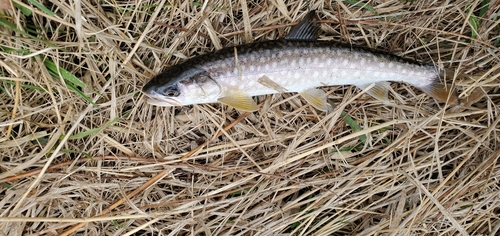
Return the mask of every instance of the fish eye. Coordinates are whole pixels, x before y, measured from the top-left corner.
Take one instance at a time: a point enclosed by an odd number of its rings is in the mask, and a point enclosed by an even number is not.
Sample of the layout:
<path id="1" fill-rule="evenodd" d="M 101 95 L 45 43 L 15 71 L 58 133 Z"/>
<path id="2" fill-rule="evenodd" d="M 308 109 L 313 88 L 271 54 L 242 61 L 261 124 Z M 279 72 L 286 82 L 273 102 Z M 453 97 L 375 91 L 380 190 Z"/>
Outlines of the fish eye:
<path id="1" fill-rule="evenodd" d="M 166 89 L 163 93 L 164 96 L 172 97 L 176 97 L 180 95 L 179 91 L 175 88 L 170 87 Z"/>

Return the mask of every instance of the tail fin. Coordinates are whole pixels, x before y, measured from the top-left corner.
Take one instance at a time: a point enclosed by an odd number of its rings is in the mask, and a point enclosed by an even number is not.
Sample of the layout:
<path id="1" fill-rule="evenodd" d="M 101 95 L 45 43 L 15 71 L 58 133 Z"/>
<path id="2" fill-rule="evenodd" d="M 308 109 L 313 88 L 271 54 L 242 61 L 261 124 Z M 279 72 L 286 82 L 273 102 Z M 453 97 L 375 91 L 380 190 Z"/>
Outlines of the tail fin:
<path id="1" fill-rule="evenodd" d="M 439 79 L 435 79 L 437 80 L 433 83 L 427 86 L 423 87 L 421 87 L 422 90 L 436 99 L 441 101 L 443 102 L 447 102 L 450 104 L 456 104 L 459 100 L 456 92 L 454 88 L 451 84 L 446 85 L 440 82 L 439 83 Z"/>
<path id="2" fill-rule="evenodd" d="M 455 104 L 459 102 L 458 96 L 455 89 L 453 85 L 449 84 L 444 84 L 440 81 L 444 81 L 446 77 L 446 74 L 453 74 L 453 71 L 449 70 L 440 70 L 439 72 L 439 76 L 436 76 L 432 83 L 431 84 L 424 87 L 420 87 L 422 90 L 436 99 L 443 102 L 448 102 L 448 104 Z"/>

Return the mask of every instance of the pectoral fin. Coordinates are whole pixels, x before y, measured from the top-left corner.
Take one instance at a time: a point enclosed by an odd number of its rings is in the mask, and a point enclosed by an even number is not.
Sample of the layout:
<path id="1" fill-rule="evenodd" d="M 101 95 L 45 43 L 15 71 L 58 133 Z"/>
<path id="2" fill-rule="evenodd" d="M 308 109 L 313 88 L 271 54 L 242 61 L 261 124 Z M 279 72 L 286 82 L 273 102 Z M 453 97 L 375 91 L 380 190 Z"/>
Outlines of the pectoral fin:
<path id="1" fill-rule="evenodd" d="M 373 87 L 367 91 L 368 94 L 385 104 L 391 103 L 390 102 L 388 98 L 388 91 L 390 84 L 389 82 L 377 82 L 376 84 L 375 82 Z M 365 90 L 364 89 L 370 86 L 372 84 L 366 84 L 362 85 L 356 85 L 361 89 Z"/>
<path id="2" fill-rule="evenodd" d="M 258 110 L 259 107 L 251 97 L 242 92 L 232 93 L 231 95 L 219 98 L 218 101 L 224 104 L 234 108 L 238 110 L 245 111 L 249 111 L 249 112 Z"/>
<path id="3" fill-rule="evenodd" d="M 329 111 L 329 107 L 328 106 L 326 93 L 322 90 L 314 88 L 312 88 L 303 91 L 299 93 L 307 102 L 317 109 L 323 111 Z"/>

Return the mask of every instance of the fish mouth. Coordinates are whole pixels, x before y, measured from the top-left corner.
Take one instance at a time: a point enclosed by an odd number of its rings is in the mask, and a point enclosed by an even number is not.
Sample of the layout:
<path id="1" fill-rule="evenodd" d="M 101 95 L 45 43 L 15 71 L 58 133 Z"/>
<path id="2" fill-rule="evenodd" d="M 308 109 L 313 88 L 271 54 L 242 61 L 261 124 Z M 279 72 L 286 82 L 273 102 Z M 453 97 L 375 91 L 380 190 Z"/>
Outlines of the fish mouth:
<path id="1" fill-rule="evenodd" d="M 179 102 L 173 99 L 166 98 L 148 95 L 146 94 L 147 103 L 151 105 L 160 106 L 164 106 L 168 107 L 173 106 L 181 106 L 183 105 Z"/>

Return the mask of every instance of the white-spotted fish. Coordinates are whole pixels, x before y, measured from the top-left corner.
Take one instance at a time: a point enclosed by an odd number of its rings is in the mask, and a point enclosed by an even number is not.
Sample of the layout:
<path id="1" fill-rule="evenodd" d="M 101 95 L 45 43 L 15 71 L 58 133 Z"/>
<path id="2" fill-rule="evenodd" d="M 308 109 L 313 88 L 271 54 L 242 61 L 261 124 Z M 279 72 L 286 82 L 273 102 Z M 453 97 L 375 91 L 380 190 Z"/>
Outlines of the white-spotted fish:
<path id="1" fill-rule="evenodd" d="M 317 41 L 319 27 L 314 23 L 315 13 L 310 11 L 300 23 L 292 28 L 288 36 L 281 40 L 261 42 L 227 48 L 211 53 L 191 58 L 180 64 L 171 67 L 155 77 L 142 88 L 148 99 L 148 103 L 161 106 L 177 106 L 219 102 L 243 111 L 254 111 L 259 108 L 251 96 L 288 92 L 297 92 L 310 104 L 322 111 L 328 110 L 325 92 L 316 87 L 338 85 L 354 85 L 362 89 L 375 84 L 367 93 L 384 102 L 388 102 L 388 94 L 389 81 L 409 83 L 439 100 L 454 103 L 458 100 L 450 85 L 446 86 L 441 82 L 439 70 L 433 65 L 411 61 L 391 54 L 343 45 L 327 41 Z"/>

